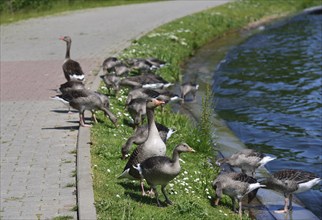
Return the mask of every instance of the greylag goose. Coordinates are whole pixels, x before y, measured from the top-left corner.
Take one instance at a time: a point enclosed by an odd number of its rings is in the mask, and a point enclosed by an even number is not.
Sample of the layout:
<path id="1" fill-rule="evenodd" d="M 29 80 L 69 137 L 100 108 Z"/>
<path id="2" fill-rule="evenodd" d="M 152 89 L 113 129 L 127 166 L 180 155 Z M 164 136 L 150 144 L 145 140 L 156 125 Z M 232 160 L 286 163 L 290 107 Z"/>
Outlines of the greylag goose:
<path id="1" fill-rule="evenodd" d="M 133 143 L 137 145 L 144 143 L 148 137 L 148 124 L 147 124 L 137 127 L 137 128 L 132 136 L 130 136 L 124 145 L 123 145 L 121 150 L 122 154 L 122 159 L 125 159 L 127 154 L 128 154 L 131 147 Z M 160 136 L 164 143 L 168 140 L 175 131 L 174 130 L 163 125 L 159 123 L 156 123 L 157 128 Z"/>
<path id="2" fill-rule="evenodd" d="M 164 103 L 156 99 L 147 99 L 146 104 L 146 109 L 148 124 L 148 137 L 146 141 L 142 144 L 137 147 L 132 153 L 122 173 L 118 178 L 122 178 L 135 179 L 141 180 L 140 175 L 137 170 L 133 168 L 133 165 L 136 165 L 146 159 L 153 156 L 164 156 L 166 152 L 166 146 L 159 135 L 158 130 L 155 123 L 154 116 L 154 109 Z M 145 193 L 143 185 L 143 181 L 141 181 L 141 187 L 143 196 Z"/>
<path id="3" fill-rule="evenodd" d="M 160 95 L 160 93 L 154 90 L 145 88 L 137 88 L 139 89 L 134 89 L 130 91 L 129 91 L 125 105 L 127 106 L 133 99 L 142 98 L 155 98 Z"/>
<path id="4" fill-rule="evenodd" d="M 182 100 L 179 96 L 167 90 L 163 89 L 157 89 L 141 88 L 137 88 L 139 89 L 134 89 L 129 92 L 128 95 L 125 105 L 128 105 L 131 101 L 132 99 L 141 98 L 156 98 L 165 102 L 166 103 L 180 101 Z"/>
<path id="5" fill-rule="evenodd" d="M 82 82 L 78 81 L 68 81 L 65 83 L 60 85 L 59 89 L 57 90 L 62 94 L 67 94 L 73 91 L 77 90 L 81 90 L 85 89 L 85 85 Z M 63 95 L 60 95 L 52 97 L 52 99 L 60 101 L 65 105 L 66 105 L 68 109 L 68 113 L 71 113 L 69 102 L 71 98 L 72 97 L 66 96 L 65 97 L 66 99 L 63 99 Z M 67 102 L 66 98 L 67 99 L 69 100 Z"/>
<path id="6" fill-rule="evenodd" d="M 304 192 L 310 189 L 319 183 L 321 179 L 313 173 L 305 171 L 293 169 L 285 169 L 274 173 L 274 174 L 260 182 L 266 185 L 267 189 L 271 189 L 279 192 L 284 194 L 285 200 L 285 204 L 283 209 L 274 211 L 277 213 L 286 213 L 292 209 L 292 201 L 293 193 L 299 193 Z"/>
<path id="7" fill-rule="evenodd" d="M 161 190 L 165 198 L 166 203 L 171 205 L 172 203 L 166 194 L 165 189 L 166 185 L 172 180 L 180 173 L 181 167 L 179 161 L 179 157 L 181 153 L 186 152 L 194 152 L 196 151 L 185 143 L 181 144 L 177 145 L 173 151 L 172 158 L 169 158 L 165 156 L 156 156 L 148 158 L 143 161 L 135 166 L 133 168 L 137 169 L 142 179 L 145 179 L 151 187 L 155 194 L 156 200 L 159 207 L 161 206 L 156 188 L 156 186 L 161 185 Z"/>
<path id="8" fill-rule="evenodd" d="M 241 151 L 234 154 L 227 158 L 222 158 L 217 160 L 216 163 L 219 167 L 220 166 L 225 163 L 230 165 L 234 167 L 237 167 L 241 169 L 243 173 L 248 174 L 246 173 L 251 173 L 254 178 L 255 170 L 258 168 L 275 159 L 276 159 L 276 157 L 266 156 L 263 154 L 255 151 L 251 149 L 246 149 Z"/>
<path id="9" fill-rule="evenodd" d="M 148 88 L 152 89 L 167 88 L 173 85 L 174 84 L 170 83 L 162 78 L 162 77 L 155 74 L 150 73 L 146 74 L 128 77 L 121 80 L 120 85 L 129 87 L 134 88 Z"/>
<path id="10" fill-rule="evenodd" d="M 121 62 L 120 62 L 116 64 L 115 64 L 110 71 L 112 73 L 118 76 L 127 76 L 131 70 L 125 63 Z"/>
<path id="11" fill-rule="evenodd" d="M 165 104 L 170 103 L 182 102 L 184 100 L 178 96 L 180 95 L 178 95 L 173 93 L 167 90 L 163 90 L 163 91 L 159 93 L 161 94 L 158 97 L 157 95 L 157 99 L 161 100 L 165 102 Z"/>
<path id="12" fill-rule="evenodd" d="M 136 128 L 141 124 L 142 124 L 143 117 L 146 115 L 146 109 L 147 99 L 145 98 L 136 98 L 138 99 L 134 99 L 126 106 L 128 111 L 130 115 L 133 120 L 134 124 L 134 128 Z"/>
<path id="13" fill-rule="evenodd" d="M 68 81 L 65 83 L 60 85 L 59 89 L 58 89 L 60 93 L 66 93 L 73 90 L 81 90 L 85 89 L 85 86 L 83 82 L 79 81 Z"/>
<path id="14" fill-rule="evenodd" d="M 137 70 L 140 73 L 148 73 L 151 69 L 152 71 L 151 66 L 151 65 L 146 59 L 140 58 L 136 58 L 132 59 L 127 59 L 126 62 L 130 67 L 131 65 L 131 69 L 133 70 Z"/>
<path id="15" fill-rule="evenodd" d="M 121 79 L 120 77 L 113 74 L 109 74 L 110 73 L 100 76 L 104 83 L 105 83 L 106 87 L 109 91 L 109 93 L 111 93 L 111 89 L 117 94 L 120 89 L 120 86 L 119 86 Z"/>
<path id="16" fill-rule="evenodd" d="M 102 103 L 102 105 L 107 111 L 108 112 L 104 111 L 105 113 L 110 119 L 115 126 L 117 126 L 117 118 L 113 115 L 115 114 L 111 113 L 109 109 L 110 109 L 110 101 L 108 96 L 99 92 L 95 91 L 94 93 L 99 97 Z M 95 111 L 96 110 L 92 111 L 92 117 L 95 123 L 97 123 L 97 120 L 95 115 Z"/>
<path id="17" fill-rule="evenodd" d="M 85 91 L 86 91 L 85 86 L 83 83 L 84 82 L 76 81 L 68 81 L 65 83 L 60 85 L 59 90 L 62 94 L 54 97 L 52 98 L 61 101 L 69 107 L 67 108 L 70 108 L 69 101 L 71 101 L 72 98 L 78 97 L 84 93 L 82 92 Z M 110 103 L 109 100 L 109 99 L 106 95 L 98 92 L 95 92 L 96 95 L 98 95 L 102 102 L 104 107 L 109 108 Z M 96 123 L 97 121 L 94 113 L 93 117 L 95 121 Z M 82 91 L 79 90 L 84 90 Z M 64 97 L 65 99 L 62 98 Z"/>
<path id="18" fill-rule="evenodd" d="M 151 69 L 155 69 L 162 68 L 164 65 L 165 67 L 166 62 L 157 58 L 153 58 L 153 57 L 151 58 L 147 58 L 146 61 L 150 63 L 151 67 Z"/>
<path id="19" fill-rule="evenodd" d="M 108 73 L 112 70 L 114 66 L 120 62 L 118 59 L 119 58 L 113 57 L 109 57 L 105 59 L 102 64 L 102 68 L 104 72 L 104 73 Z"/>
<path id="20" fill-rule="evenodd" d="M 185 83 L 184 83 L 180 86 L 181 94 L 181 98 L 182 98 L 184 102 L 186 97 L 189 94 L 191 94 L 193 99 L 192 100 L 194 101 L 196 97 L 196 93 L 199 87 L 199 85 L 195 83 L 187 82 Z"/>
<path id="21" fill-rule="evenodd" d="M 65 36 L 58 38 L 66 42 L 66 51 L 65 60 L 62 67 L 63 69 L 64 74 L 67 81 L 74 80 L 83 81 L 84 79 L 84 73 L 80 65 L 77 61 L 72 60 L 70 57 L 71 39 L 69 36 Z"/>
<path id="22" fill-rule="evenodd" d="M 218 206 L 220 200 L 223 194 L 227 195 L 231 198 L 234 212 L 236 211 L 235 204 L 235 199 L 237 199 L 239 204 L 239 214 L 242 218 L 242 200 L 244 196 L 254 191 L 255 193 L 250 194 L 248 197 L 248 202 L 251 202 L 253 198 L 255 198 L 258 188 L 266 186 L 258 183 L 256 179 L 243 173 L 230 172 L 228 173 L 222 173 L 213 181 L 212 186 L 216 193 L 216 198 L 214 202 L 214 206 Z"/>
<path id="23" fill-rule="evenodd" d="M 88 110 L 92 112 L 93 118 L 96 123 L 97 121 L 96 122 L 95 111 L 98 110 L 102 110 L 109 118 L 116 127 L 117 125 L 117 119 L 108 108 L 109 104 L 108 98 L 102 94 L 95 92 L 93 92 L 89 90 L 84 89 L 82 90 L 74 90 L 67 93 L 64 93 L 55 97 L 59 98 L 66 102 L 68 102 L 71 107 L 79 111 L 80 123 L 80 125 L 84 127 L 88 127 L 90 125 L 86 125 L 84 121 L 84 114 L 85 110 Z"/>
<path id="24" fill-rule="evenodd" d="M 146 58 L 148 59 L 140 58 L 136 58 L 132 59 L 129 59 L 125 61 L 133 68 L 131 69 L 137 70 L 141 73 L 147 73 L 150 71 L 158 69 L 164 66 L 166 62 L 161 60 L 157 58 Z"/>

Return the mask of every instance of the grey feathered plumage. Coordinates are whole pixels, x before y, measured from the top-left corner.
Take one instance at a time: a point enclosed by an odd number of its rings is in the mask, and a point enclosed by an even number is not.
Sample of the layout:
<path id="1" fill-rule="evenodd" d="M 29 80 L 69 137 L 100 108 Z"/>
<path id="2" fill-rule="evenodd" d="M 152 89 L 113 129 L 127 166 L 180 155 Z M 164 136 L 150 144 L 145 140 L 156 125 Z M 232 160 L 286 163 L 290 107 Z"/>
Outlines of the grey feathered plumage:
<path id="1" fill-rule="evenodd" d="M 228 195 L 232 199 L 233 209 L 235 212 L 235 201 L 237 198 L 239 205 L 239 215 L 242 216 L 242 200 L 245 195 L 249 194 L 248 202 L 251 202 L 256 195 L 258 188 L 265 186 L 258 183 L 256 179 L 243 173 L 230 172 L 228 173 L 222 173 L 213 181 L 212 185 L 217 197 L 215 201 L 215 205 L 219 205 L 218 204 L 223 194 Z"/>
<path id="2" fill-rule="evenodd" d="M 293 193 L 299 193 L 304 192 L 310 189 L 319 183 L 321 179 L 316 174 L 306 171 L 294 169 L 286 169 L 275 172 L 260 183 L 267 185 L 267 189 L 271 189 L 279 192 L 284 194 L 285 199 L 284 208 L 283 210 L 275 211 L 278 212 L 283 212 L 285 213 L 292 209 L 292 201 Z"/>

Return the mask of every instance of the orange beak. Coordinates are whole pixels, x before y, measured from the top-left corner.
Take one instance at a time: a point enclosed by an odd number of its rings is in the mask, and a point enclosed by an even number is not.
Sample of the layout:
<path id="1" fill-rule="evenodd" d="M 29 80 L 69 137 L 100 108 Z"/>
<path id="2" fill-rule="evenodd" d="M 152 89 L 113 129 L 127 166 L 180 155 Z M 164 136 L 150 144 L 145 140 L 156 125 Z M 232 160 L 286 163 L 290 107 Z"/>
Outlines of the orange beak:
<path id="1" fill-rule="evenodd" d="M 164 104 L 165 104 L 165 102 L 160 100 L 155 99 L 154 101 L 157 106 Z"/>

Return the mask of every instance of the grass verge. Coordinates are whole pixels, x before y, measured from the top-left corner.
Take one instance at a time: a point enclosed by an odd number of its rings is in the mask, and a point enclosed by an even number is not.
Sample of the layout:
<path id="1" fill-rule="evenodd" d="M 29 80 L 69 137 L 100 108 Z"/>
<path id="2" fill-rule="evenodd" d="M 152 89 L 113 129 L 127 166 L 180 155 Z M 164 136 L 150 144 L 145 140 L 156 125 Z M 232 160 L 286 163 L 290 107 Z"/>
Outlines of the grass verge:
<path id="1" fill-rule="evenodd" d="M 187 116 L 173 113 L 168 105 L 163 113 L 156 111 L 156 120 L 161 123 L 178 131 L 167 142 L 167 156 L 171 153 L 176 144 L 186 142 L 196 150 L 197 154 L 186 154 L 181 156 L 184 161 L 181 174 L 167 186 L 167 190 L 174 205 L 163 208 L 158 208 L 154 198 L 145 197 L 141 196 L 139 184 L 137 181 L 121 181 L 116 179 L 121 173 L 126 162 L 121 160 L 121 147 L 132 133 L 132 129 L 122 122 L 129 120 L 130 116 L 124 110 L 124 103 L 126 99 L 127 91 L 123 89 L 117 97 L 111 96 L 111 110 L 119 117 L 120 127 L 116 129 L 102 114 L 98 115 L 99 123 L 93 126 L 91 131 L 92 145 L 91 149 L 94 178 L 95 205 L 99 219 L 236 219 L 240 218 L 231 211 L 231 201 L 226 196 L 222 199 L 221 206 L 215 208 L 211 206 L 212 195 L 211 182 L 218 173 L 218 169 L 212 166 L 212 159 L 214 155 L 211 142 L 207 141 L 210 134 L 207 134 L 211 125 L 209 118 L 208 104 L 210 95 L 204 98 L 202 116 L 199 125 L 195 126 Z M 246 0 L 234 2 L 180 19 L 162 26 L 139 39 L 134 41 L 131 46 L 122 52 L 120 56 L 125 58 L 132 57 L 156 57 L 166 61 L 170 64 L 157 72 L 168 80 L 174 82 L 180 81 L 182 75 L 180 67 L 184 60 L 193 55 L 197 49 L 215 37 L 223 36 L 227 31 L 236 30 L 266 17 L 277 17 L 296 12 L 309 6 L 318 5 L 320 1 L 312 0 L 268 1 L 263 0 Z M 101 87 L 101 91 L 106 92 L 103 87 Z"/>
<path id="2" fill-rule="evenodd" d="M 5 24 L 14 22 L 26 19 L 38 17 L 51 15 L 67 11 L 71 11 L 91 8 L 100 7 L 105 7 L 116 6 L 120 5 L 141 3 L 154 2 L 159 0 L 103 0 L 105 1 L 99 0 L 57 0 L 53 1 L 43 0 L 36 0 L 32 1 L 28 0 L 20 0 L 16 1 L 8 0 L 2 0 L 0 4 L 0 24 Z"/>

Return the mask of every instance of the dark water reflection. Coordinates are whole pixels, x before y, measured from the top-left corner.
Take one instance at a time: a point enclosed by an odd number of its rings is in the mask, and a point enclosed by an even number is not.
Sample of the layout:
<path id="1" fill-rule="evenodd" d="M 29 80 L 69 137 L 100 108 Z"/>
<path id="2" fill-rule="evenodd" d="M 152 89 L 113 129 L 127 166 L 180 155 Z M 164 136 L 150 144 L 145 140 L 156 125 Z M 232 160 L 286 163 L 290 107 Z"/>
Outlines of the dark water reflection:
<path id="1" fill-rule="evenodd" d="M 303 15 L 297 16 L 287 21 L 279 22 L 252 36 L 242 43 L 231 49 L 224 60 L 218 66 L 215 72 L 213 89 L 216 97 L 216 111 L 220 117 L 226 120 L 228 125 L 243 142 L 249 147 L 265 153 L 273 154 L 279 158 L 268 164 L 267 168 L 273 172 L 285 168 L 291 168 L 307 170 L 322 176 L 322 89 L 321 85 L 322 69 L 322 14 L 315 15 Z M 312 190 L 298 195 L 309 209 L 322 219 L 322 194 L 320 186 Z"/>

